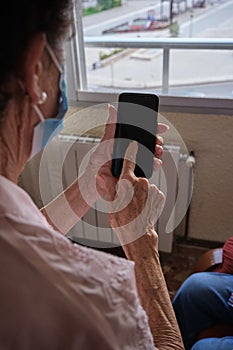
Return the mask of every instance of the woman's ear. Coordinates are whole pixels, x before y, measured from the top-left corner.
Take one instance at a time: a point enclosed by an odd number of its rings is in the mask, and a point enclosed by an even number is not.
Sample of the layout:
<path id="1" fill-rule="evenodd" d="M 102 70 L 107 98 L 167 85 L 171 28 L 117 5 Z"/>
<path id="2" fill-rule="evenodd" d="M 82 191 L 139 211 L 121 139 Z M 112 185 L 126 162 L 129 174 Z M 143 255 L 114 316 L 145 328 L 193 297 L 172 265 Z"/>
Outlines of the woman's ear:
<path id="1" fill-rule="evenodd" d="M 43 54 L 46 43 L 46 35 L 43 33 L 39 33 L 35 35 L 30 41 L 26 51 L 23 59 L 22 70 L 22 82 L 26 92 L 27 92 L 30 97 L 32 103 L 36 105 L 41 96 L 41 90 L 39 82 L 41 73 L 42 73 L 43 67 L 41 62 L 41 58 Z"/>

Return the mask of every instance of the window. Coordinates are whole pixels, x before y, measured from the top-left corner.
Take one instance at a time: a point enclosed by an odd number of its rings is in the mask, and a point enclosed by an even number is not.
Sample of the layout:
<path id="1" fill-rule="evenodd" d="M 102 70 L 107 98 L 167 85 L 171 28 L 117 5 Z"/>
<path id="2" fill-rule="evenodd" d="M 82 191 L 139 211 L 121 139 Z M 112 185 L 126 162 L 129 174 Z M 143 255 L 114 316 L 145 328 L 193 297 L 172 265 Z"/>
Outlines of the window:
<path id="1" fill-rule="evenodd" d="M 170 10 L 170 1 L 155 2 L 144 0 L 121 0 L 121 6 L 112 9 L 101 11 L 101 0 L 89 1 L 76 0 L 76 11 L 77 35 L 75 40 L 68 49 L 70 92 L 74 101 L 77 97 L 82 101 L 102 102 L 115 99 L 120 90 L 129 90 L 154 91 L 160 95 L 163 106 L 174 110 L 174 106 L 187 108 L 208 108 L 209 113 L 212 107 L 215 112 L 219 108 L 219 113 L 232 113 L 233 99 L 233 42 L 231 38 L 233 33 L 232 25 L 233 1 L 197 0 L 173 1 L 172 17 Z M 99 13 L 83 16 L 83 8 L 98 8 Z M 103 2 L 109 6 L 116 4 L 113 0 Z"/>

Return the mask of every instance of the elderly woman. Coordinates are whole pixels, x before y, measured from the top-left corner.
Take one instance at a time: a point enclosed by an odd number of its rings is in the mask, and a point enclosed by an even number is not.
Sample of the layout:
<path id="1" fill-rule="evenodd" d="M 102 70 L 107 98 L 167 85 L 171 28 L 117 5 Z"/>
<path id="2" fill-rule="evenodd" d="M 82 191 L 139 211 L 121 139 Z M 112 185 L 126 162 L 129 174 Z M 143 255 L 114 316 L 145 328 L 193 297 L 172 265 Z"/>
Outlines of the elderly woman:
<path id="1" fill-rule="evenodd" d="M 115 191 L 117 180 L 112 177 L 110 162 L 106 163 L 97 174 L 98 163 L 103 155 L 102 142 L 113 139 L 115 110 L 110 107 L 110 122 L 107 126 L 102 141 L 93 154 L 84 174 L 62 194 L 40 212 L 26 193 L 17 186 L 17 180 L 27 161 L 45 145 L 54 130 L 61 125 L 67 106 L 64 85 L 64 68 L 63 48 L 72 18 L 72 3 L 68 0 L 25 0 L 9 2 L 5 1 L 1 4 L 0 21 L 1 50 L 0 55 L 0 213 L 0 268 L 1 272 L 0 293 L 0 349 L 34 349 L 98 349 L 184 349 L 161 269 L 157 248 L 158 238 L 153 226 L 163 206 L 164 196 L 155 186 L 149 184 L 146 179 L 136 178 L 133 172 L 137 146 L 134 142 L 128 147 L 121 176 L 118 185 L 118 195 Z M 110 215 L 110 221 L 123 243 L 126 255 L 130 261 L 72 244 L 55 227 L 64 233 L 90 208 L 80 193 L 80 186 L 86 186 L 87 179 L 94 181 L 101 196 L 106 194 L 110 203 L 114 203 L 114 210 Z M 119 209 L 119 197 L 130 189 L 134 190 L 131 202 L 123 209 Z M 63 204 L 68 202 L 74 214 L 69 216 Z M 143 234 L 135 240 L 132 235 L 136 228 Z M 89 188 L 91 202 L 96 201 L 95 193 Z M 161 153 L 161 147 L 157 145 L 157 154 Z M 137 223 L 137 215 L 143 213 Z"/>

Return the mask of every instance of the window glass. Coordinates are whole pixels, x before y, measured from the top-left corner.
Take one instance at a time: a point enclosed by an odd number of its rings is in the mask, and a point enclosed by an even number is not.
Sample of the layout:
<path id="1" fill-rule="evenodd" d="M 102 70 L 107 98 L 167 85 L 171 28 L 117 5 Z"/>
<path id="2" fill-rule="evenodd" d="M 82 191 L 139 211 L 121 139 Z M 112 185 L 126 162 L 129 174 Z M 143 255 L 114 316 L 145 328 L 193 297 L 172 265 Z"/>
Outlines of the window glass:
<path id="1" fill-rule="evenodd" d="M 173 0 L 169 1 L 145 0 L 82 0 L 76 6 L 82 6 L 83 32 L 85 38 L 91 39 L 97 37 L 101 37 L 102 41 L 101 47 L 85 47 L 87 89 L 91 91 L 116 92 L 122 90 L 136 89 L 154 91 L 160 94 L 167 94 L 179 96 L 212 97 L 233 98 L 233 55 L 231 38 L 233 37 L 233 0 Z M 197 45 L 195 49 L 189 45 L 189 47 L 169 49 L 167 53 L 167 61 L 164 66 L 164 49 L 156 47 L 156 40 L 165 38 L 194 39 Z M 139 46 L 131 48 L 126 45 L 113 47 L 103 47 L 105 41 L 111 38 L 117 41 L 123 39 L 129 41 L 136 38 L 146 38 L 150 41 L 155 40 L 155 46 L 148 49 Z M 198 40 L 202 46 L 202 39 L 219 40 L 220 44 L 228 41 L 229 46 L 208 49 L 199 49 Z"/>

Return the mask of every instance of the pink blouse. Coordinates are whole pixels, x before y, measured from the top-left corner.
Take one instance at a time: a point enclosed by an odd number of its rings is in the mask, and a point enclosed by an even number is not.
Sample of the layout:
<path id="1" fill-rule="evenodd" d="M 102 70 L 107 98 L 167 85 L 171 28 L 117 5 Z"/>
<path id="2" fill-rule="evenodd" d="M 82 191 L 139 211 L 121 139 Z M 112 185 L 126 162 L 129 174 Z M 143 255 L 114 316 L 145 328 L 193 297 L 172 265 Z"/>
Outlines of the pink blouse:
<path id="1" fill-rule="evenodd" d="M 0 329 L 0 349 L 35 350 L 57 349 L 73 350 L 77 349 L 92 350 L 118 349 L 125 350 L 147 350 L 155 349 L 146 314 L 140 303 L 136 287 L 133 262 L 88 248 L 73 244 L 50 226 L 25 191 L 0 175 Z"/>

